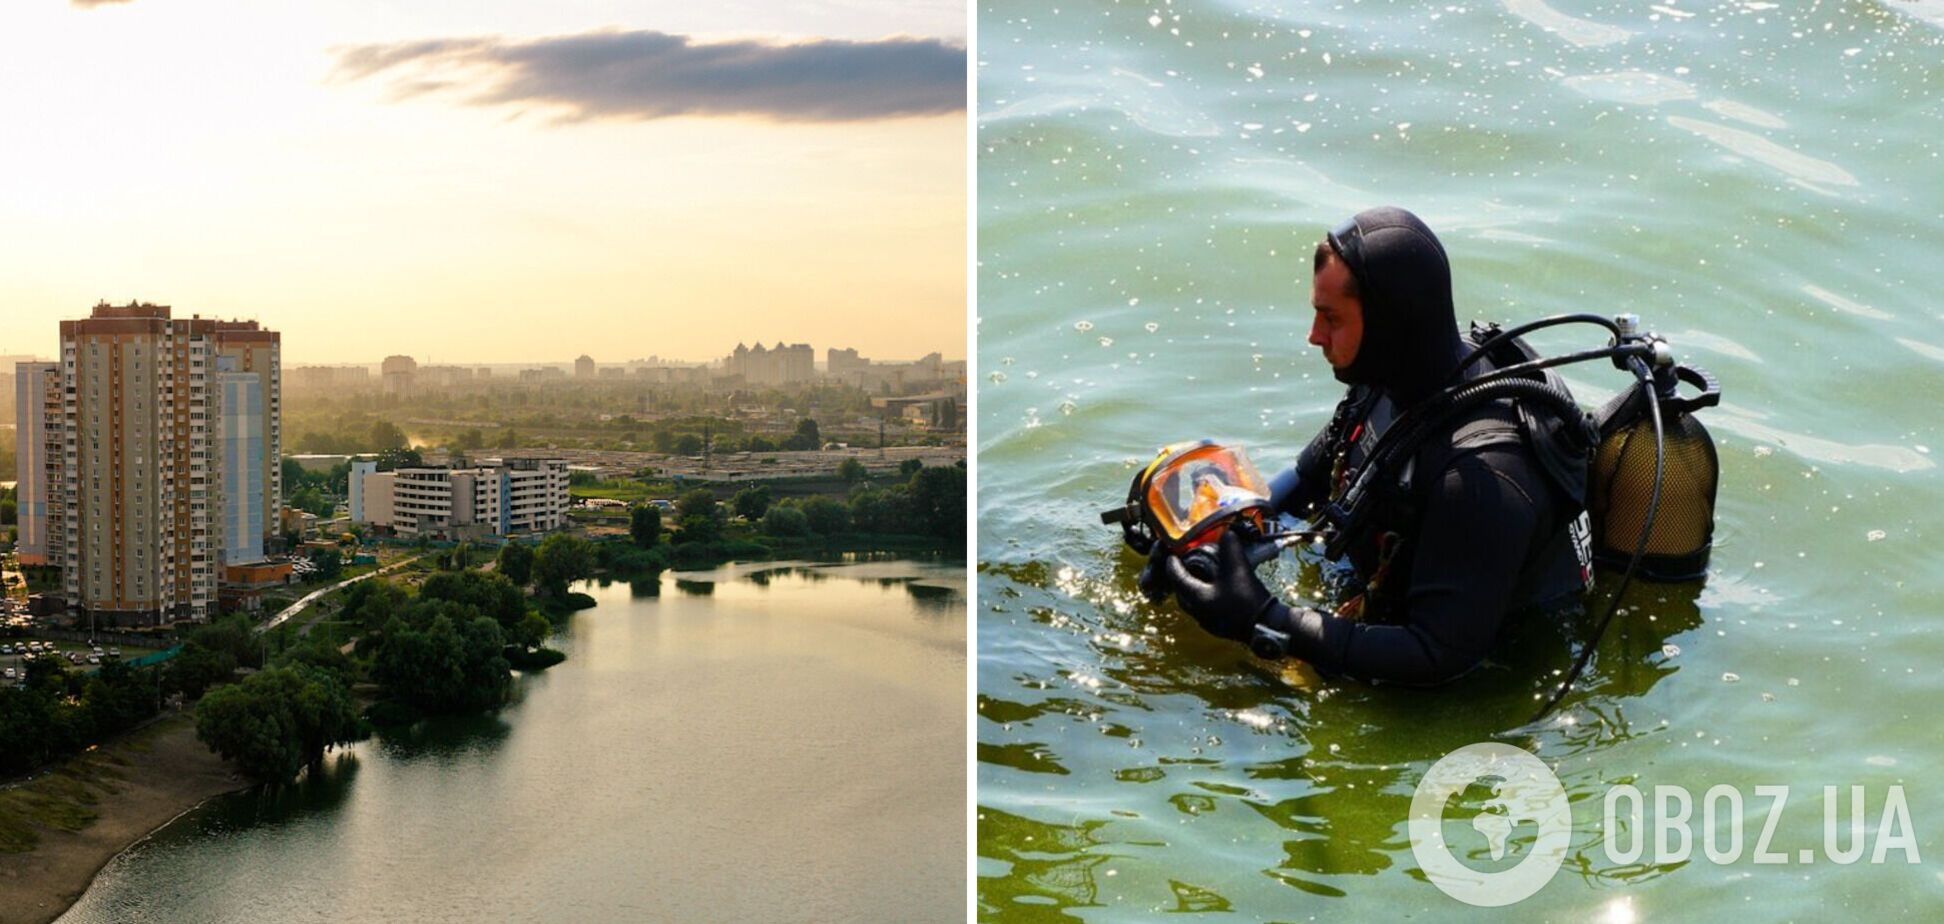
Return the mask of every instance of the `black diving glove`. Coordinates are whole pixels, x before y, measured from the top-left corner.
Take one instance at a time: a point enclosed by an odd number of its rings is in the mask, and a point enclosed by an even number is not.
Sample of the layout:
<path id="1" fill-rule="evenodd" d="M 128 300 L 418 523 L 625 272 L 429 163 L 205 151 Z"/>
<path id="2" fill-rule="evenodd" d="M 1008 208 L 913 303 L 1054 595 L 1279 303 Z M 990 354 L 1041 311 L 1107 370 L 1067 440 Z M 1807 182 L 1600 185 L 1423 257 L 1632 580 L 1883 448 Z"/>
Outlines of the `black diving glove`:
<path id="1" fill-rule="evenodd" d="M 1174 589 L 1168 573 L 1167 563 L 1171 556 L 1158 541 L 1151 547 L 1146 563 L 1137 576 L 1137 587 L 1150 602 L 1161 602 Z"/>
<path id="2" fill-rule="evenodd" d="M 1175 590 L 1180 606 L 1207 631 L 1219 637 L 1249 644 L 1257 624 L 1274 611 L 1286 611 L 1258 578 L 1240 538 L 1232 530 L 1224 533 L 1216 547 L 1211 569 L 1191 569 L 1177 556 L 1166 556 L 1166 573 Z M 1201 577 L 1194 571 L 1204 571 Z"/>

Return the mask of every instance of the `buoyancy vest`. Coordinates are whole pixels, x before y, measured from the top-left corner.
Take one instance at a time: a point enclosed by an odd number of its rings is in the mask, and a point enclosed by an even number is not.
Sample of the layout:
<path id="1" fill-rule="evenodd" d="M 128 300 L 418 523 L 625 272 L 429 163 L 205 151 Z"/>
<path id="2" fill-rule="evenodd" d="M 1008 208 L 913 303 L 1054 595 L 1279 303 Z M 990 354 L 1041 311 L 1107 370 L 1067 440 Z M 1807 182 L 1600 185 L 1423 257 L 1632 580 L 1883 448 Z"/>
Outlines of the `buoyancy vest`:
<path id="1" fill-rule="evenodd" d="M 1509 609 L 1550 609 L 1579 599 L 1591 580 L 1591 564 L 1584 513 L 1591 448 L 1582 422 L 1563 420 L 1550 408 L 1504 398 L 1480 406 L 1451 425 L 1430 433 L 1410 456 L 1394 479 L 1378 485 L 1362 502 L 1378 505 L 1372 516 L 1373 527 L 1345 552 L 1355 574 L 1342 596 L 1350 598 L 1348 613 L 1373 622 L 1401 622 L 1410 583 L 1410 564 L 1430 495 L 1445 472 L 1466 456 L 1510 447 L 1532 460 L 1550 497 L 1533 501 L 1547 515 L 1539 525 L 1540 537 L 1529 547 Z M 1332 418 L 1330 498 L 1335 502 L 1360 471 L 1380 438 L 1401 416 L 1390 397 L 1374 387 L 1359 385 L 1349 390 Z M 1512 338 L 1473 365 L 1472 377 L 1538 357 L 1521 339 Z M 1497 333 L 1499 327 L 1472 325 L 1468 338 L 1474 347 Z M 1564 388 L 1564 383 L 1549 369 L 1528 374 Z"/>

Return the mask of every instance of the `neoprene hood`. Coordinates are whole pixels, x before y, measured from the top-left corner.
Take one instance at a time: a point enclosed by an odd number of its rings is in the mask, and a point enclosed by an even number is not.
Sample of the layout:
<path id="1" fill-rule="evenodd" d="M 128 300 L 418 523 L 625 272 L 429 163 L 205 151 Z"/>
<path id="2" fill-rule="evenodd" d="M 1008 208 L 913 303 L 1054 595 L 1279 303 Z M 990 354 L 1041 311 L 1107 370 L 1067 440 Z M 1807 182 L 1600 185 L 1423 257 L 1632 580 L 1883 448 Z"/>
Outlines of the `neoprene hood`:
<path id="1" fill-rule="evenodd" d="M 1446 384 L 1462 353 L 1452 297 L 1450 268 L 1444 248 L 1429 227 L 1408 210 L 1386 206 L 1359 212 L 1353 219 L 1357 245 L 1336 250 L 1359 283 L 1363 314 L 1363 338 L 1355 359 L 1347 368 L 1335 370 L 1336 379 L 1346 384 L 1366 384 L 1385 390 L 1401 405 L 1413 404 Z"/>

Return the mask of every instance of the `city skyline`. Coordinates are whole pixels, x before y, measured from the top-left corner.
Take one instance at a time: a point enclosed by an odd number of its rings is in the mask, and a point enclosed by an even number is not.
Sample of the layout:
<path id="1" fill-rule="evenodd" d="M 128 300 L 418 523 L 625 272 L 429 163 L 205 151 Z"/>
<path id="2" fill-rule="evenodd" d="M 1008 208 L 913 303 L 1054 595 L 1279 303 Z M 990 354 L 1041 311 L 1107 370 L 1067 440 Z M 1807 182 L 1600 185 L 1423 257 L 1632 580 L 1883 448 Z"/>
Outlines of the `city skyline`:
<path id="1" fill-rule="evenodd" d="M 627 353 L 706 361 L 745 337 L 840 344 L 880 357 L 964 356 L 965 130 L 962 7 L 861 2 L 809 4 L 786 9 L 600 2 L 559 11 L 491 1 L 454 13 L 353 1 L 323 9 L 264 9 L 136 0 L 115 4 L 37 5 L 0 14 L 1 103 L 13 137 L 41 140 L 0 151 L 0 243 L 11 255 L 0 279 L 0 353 L 50 355 L 50 324 L 99 302 L 169 304 L 183 314 L 258 320 L 286 332 L 290 365 L 374 362 L 396 351 L 474 365 L 556 361 L 589 352 L 588 342 L 641 342 Z M 842 64 L 836 83 L 814 80 L 830 64 Z"/>

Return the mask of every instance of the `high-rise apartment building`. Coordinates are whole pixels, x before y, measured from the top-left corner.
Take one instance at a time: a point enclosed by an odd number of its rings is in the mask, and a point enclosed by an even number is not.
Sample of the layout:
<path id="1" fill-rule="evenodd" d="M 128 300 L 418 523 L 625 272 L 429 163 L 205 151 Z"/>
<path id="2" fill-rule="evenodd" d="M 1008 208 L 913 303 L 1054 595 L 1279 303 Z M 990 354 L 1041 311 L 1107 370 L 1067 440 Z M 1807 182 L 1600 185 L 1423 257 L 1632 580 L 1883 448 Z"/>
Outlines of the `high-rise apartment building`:
<path id="1" fill-rule="evenodd" d="M 403 355 L 393 355 L 385 358 L 381 364 L 381 378 L 383 391 L 387 394 L 410 395 L 414 389 L 417 366 L 416 362 L 412 357 Z"/>
<path id="2" fill-rule="evenodd" d="M 48 390 L 43 419 L 49 562 L 62 568 L 62 594 L 70 610 L 110 625 L 155 625 L 178 620 L 206 620 L 215 612 L 221 567 L 261 558 L 281 502 L 280 459 L 281 376 L 279 335 L 252 322 L 173 318 L 168 306 L 103 304 L 86 319 L 62 322 L 58 386 Z"/>
<path id="3" fill-rule="evenodd" d="M 779 341 L 774 348 L 766 347 L 759 342 L 753 349 L 739 343 L 734 351 L 723 359 L 723 373 L 728 376 L 740 376 L 747 385 L 777 385 L 811 381 L 814 377 L 814 351 L 810 345 L 802 343 L 787 345 Z"/>
<path id="4" fill-rule="evenodd" d="M 17 551 L 21 565 L 44 565 L 48 563 L 47 536 L 47 439 L 45 431 L 46 409 L 50 401 L 58 399 L 60 383 L 59 365 L 54 363 L 20 362 L 15 365 L 12 378 L 16 428 L 16 499 L 18 532 Z"/>

